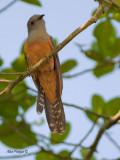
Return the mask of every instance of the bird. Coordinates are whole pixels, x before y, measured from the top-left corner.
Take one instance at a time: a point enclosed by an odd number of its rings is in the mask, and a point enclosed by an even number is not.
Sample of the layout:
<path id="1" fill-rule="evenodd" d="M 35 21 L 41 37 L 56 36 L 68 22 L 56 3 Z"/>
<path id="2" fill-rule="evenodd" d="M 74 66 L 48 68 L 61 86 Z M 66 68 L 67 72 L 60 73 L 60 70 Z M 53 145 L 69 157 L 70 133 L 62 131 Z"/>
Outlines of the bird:
<path id="1" fill-rule="evenodd" d="M 34 83 L 38 91 L 37 104 L 37 113 L 40 114 L 43 112 L 43 108 L 45 108 L 46 117 L 47 119 L 48 125 L 52 133 L 64 134 L 66 127 L 66 123 L 64 110 L 63 105 L 61 98 L 63 86 L 62 76 L 59 59 L 58 54 L 55 55 L 55 56 L 50 59 L 44 64 L 31 74 Z M 27 23 L 28 33 L 28 37 L 24 44 L 25 57 L 28 67 L 28 69 L 35 65 L 38 62 L 44 57 L 48 55 L 54 48 L 55 47 L 53 41 L 52 37 L 48 34 L 46 30 L 45 21 L 43 17 L 46 16 L 43 14 L 41 15 L 34 15 L 29 19 Z"/>

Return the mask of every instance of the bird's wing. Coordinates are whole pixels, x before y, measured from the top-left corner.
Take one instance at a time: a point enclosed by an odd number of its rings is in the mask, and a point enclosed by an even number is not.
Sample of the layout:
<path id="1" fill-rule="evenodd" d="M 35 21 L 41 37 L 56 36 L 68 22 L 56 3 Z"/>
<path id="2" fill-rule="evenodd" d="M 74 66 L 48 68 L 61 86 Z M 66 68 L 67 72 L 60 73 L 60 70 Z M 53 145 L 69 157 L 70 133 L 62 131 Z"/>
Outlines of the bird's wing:
<path id="1" fill-rule="evenodd" d="M 40 84 L 39 80 L 35 72 L 34 74 L 33 72 L 32 77 L 32 78 L 38 90 L 37 106 L 37 113 L 40 114 L 42 113 L 43 109 L 44 105 L 45 107 L 44 96 L 44 91 Z M 24 45 L 25 57 L 25 59 L 29 68 L 30 65 L 29 62 L 29 57 L 26 55 L 28 55 L 27 52 L 28 51 L 27 40 Z"/>
<path id="2" fill-rule="evenodd" d="M 54 68 L 56 72 L 57 83 L 56 92 L 56 96 L 60 98 L 61 98 L 62 91 L 63 87 L 62 75 L 60 66 L 59 57 L 58 59 L 58 55 L 57 53 L 54 57 Z M 51 38 L 51 42 L 53 46 L 54 47 L 55 47 L 52 37 L 49 38 Z"/>
<path id="3" fill-rule="evenodd" d="M 55 55 L 54 58 L 54 70 L 56 74 L 56 100 L 54 104 L 51 104 L 49 100 L 48 99 L 47 95 L 45 93 L 45 109 L 46 115 L 50 130 L 54 133 L 57 133 L 62 134 L 65 130 L 66 126 L 65 117 L 63 106 L 61 99 L 62 89 L 63 88 L 62 77 L 60 65 L 58 55 Z M 51 42 L 52 48 L 54 48 L 54 44 L 52 39 L 51 37 Z"/>

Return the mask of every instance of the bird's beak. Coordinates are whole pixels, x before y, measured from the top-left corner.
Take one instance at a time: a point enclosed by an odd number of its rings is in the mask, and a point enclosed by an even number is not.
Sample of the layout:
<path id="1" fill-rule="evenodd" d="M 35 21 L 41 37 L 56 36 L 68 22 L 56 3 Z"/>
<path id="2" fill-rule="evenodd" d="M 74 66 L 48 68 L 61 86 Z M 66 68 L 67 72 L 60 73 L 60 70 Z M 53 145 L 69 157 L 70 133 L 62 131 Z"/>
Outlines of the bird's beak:
<path id="1" fill-rule="evenodd" d="M 44 18 L 42 17 L 46 15 L 43 14 L 41 16 L 40 14 L 40 19 Z"/>

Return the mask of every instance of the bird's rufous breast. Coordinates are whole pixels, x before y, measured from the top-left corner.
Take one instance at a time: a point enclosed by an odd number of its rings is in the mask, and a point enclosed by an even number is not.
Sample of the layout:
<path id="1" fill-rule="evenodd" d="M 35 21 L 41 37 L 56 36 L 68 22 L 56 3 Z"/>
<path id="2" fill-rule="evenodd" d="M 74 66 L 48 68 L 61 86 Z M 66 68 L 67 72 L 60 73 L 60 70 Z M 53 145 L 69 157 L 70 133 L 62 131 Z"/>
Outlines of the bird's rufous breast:
<path id="1" fill-rule="evenodd" d="M 44 90 L 50 102 L 50 103 L 54 104 L 56 100 L 56 74 L 54 70 L 54 57 L 53 57 L 44 64 L 35 72 L 31 75 L 34 76 L 36 76 L 36 74 L 38 78 L 42 87 Z M 51 43 L 50 38 L 49 38 L 45 41 L 40 42 L 42 41 L 37 40 L 33 42 L 29 43 L 26 40 L 25 44 L 24 49 L 25 47 L 25 52 L 29 67 L 31 67 L 36 64 L 39 60 L 48 55 L 52 50 L 54 48 L 52 44 Z"/>

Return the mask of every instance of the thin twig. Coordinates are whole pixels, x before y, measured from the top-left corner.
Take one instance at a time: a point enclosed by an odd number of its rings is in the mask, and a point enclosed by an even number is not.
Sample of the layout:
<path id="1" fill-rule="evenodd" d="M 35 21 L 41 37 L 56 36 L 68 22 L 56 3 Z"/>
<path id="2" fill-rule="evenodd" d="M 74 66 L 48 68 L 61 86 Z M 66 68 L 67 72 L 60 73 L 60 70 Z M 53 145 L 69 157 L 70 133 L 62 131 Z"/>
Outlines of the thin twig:
<path id="1" fill-rule="evenodd" d="M 105 134 L 108 138 L 115 146 L 120 152 L 120 145 L 118 145 L 116 141 L 111 137 L 109 133 L 105 132 Z"/>
<path id="2" fill-rule="evenodd" d="M 38 154 L 39 153 L 41 152 L 39 151 L 35 152 L 33 152 L 20 155 L 10 156 L 0 156 L 0 159 L 3 159 L 1 160 L 5 159 L 9 159 L 18 158 L 25 157 Z"/>
<path id="3" fill-rule="evenodd" d="M 45 136 L 41 134 L 35 133 L 36 135 L 48 140 L 54 142 L 64 144 L 70 146 L 77 146 L 77 144 L 63 141 L 55 140 L 46 136 Z M 86 149 L 88 149 L 88 148 L 81 145 L 79 146 Z"/>
<path id="4" fill-rule="evenodd" d="M 11 75 L 9 76 L 14 75 L 21 75 L 25 72 L 18 72 L 12 73 L 0 72 L 0 75 Z"/>
<path id="5" fill-rule="evenodd" d="M 29 144 L 38 146 L 40 148 L 42 147 L 38 145 L 40 144 L 37 144 L 30 139 L 26 136 L 18 129 L 11 123 L 6 119 L 2 117 L 0 117 L 0 119 L 4 121 L 5 124 L 9 127 L 22 138 L 29 143 Z"/>
<path id="6" fill-rule="evenodd" d="M 89 113 L 98 117 L 99 119 L 101 117 L 102 118 L 110 120 L 110 117 L 102 114 L 97 113 L 85 108 L 78 106 L 73 104 L 63 103 L 63 105 L 76 108 L 84 111 L 85 112 Z"/>
<path id="7" fill-rule="evenodd" d="M 13 80 L 2 79 L 0 79 L 0 82 L 7 83 L 13 82 L 11 81 Z"/>
<path id="8" fill-rule="evenodd" d="M 14 80 L 10 83 L 9 84 L 0 94 L 1 95 L 5 93 L 7 93 L 11 92 L 11 91 L 16 84 L 17 84 L 24 79 L 29 75 L 36 70 L 46 62 L 53 56 L 56 54 L 64 47 L 74 38 L 80 33 L 92 24 L 95 23 L 96 23 L 96 22 L 99 18 L 102 13 L 104 13 L 104 6 L 102 2 L 103 1 L 100 1 L 99 6 L 94 16 L 92 17 L 80 27 L 78 28 L 73 32 L 62 42 L 49 53 L 49 55 L 40 60 L 38 63 L 33 66 L 34 67 L 29 68 L 29 71 L 24 72 L 23 74 Z"/>
<path id="9" fill-rule="evenodd" d="M 5 122 L 4 123 L 8 125 L 8 127 L 9 127 L 22 138 L 29 143 L 29 144 L 38 146 L 41 150 L 42 153 L 42 151 L 45 152 L 49 153 L 55 156 L 66 159 L 68 158 L 68 156 L 64 156 L 59 154 L 53 153 L 52 151 L 46 150 L 38 144 L 30 139 L 26 136 L 18 129 L 11 123 L 6 119 L 2 117 L 3 118 L 0 118 L 1 119 Z M 21 157 L 25 156 L 29 156 L 31 154 L 26 154 L 28 155 L 25 154 L 20 156 L 23 156 Z M 18 158 L 18 156 L 11 156 L 11 157 L 8 158 L 11 158 Z M 69 158 L 72 159 L 79 160 L 81 159 L 73 158 Z M 2 157 L 3 160 L 9 157 Z M 40 151 L 38 152 L 36 152 L 37 153 L 41 152 Z M 35 153 L 34 151 L 34 155 Z"/>
<path id="10" fill-rule="evenodd" d="M 30 144 L 33 145 L 37 145 L 35 146 L 39 147 L 40 151 L 34 152 L 29 154 L 25 154 L 18 156 L 14 156 L 0 157 L 0 159 L 4 159 L 15 158 L 27 156 L 34 154 L 36 154 L 42 152 L 46 152 L 51 154 L 52 155 L 59 157 L 63 159 L 68 159 L 69 157 L 68 156 L 64 156 L 59 154 L 57 154 L 49 150 L 47 150 L 42 147 L 38 144 L 30 139 L 26 136 L 17 128 L 10 122 L 6 119 L 2 117 L 0 117 L 0 119 L 4 121 L 5 124 L 9 127 L 22 138 Z M 81 159 L 75 158 L 70 158 L 70 160 L 79 160 Z"/>
<path id="11" fill-rule="evenodd" d="M 90 129 L 89 130 L 79 143 L 78 143 L 70 153 L 69 156 L 71 156 L 77 148 L 78 147 L 82 145 L 82 144 L 87 138 L 93 130 L 95 126 L 98 119 L 98 117 L 97 117 L 94 122 Z M 88 148 L 89 148 L 89 147 L 88 146 Z"/>
<path id="12" fill-rule="evenodd" d="M 119 4 L 114 0 L 108 0 L 117 8 L 120 12 L 120 4 Z"/>
<path id="13" fill-rule="evenodd" d="M 117 143 L 107 131 L 105 131 L 105 134 L 110 141 L 114 144 L 116 148 L 120 151 L 120 145 L 117 144 Z M 102 126 L 98 125 L 100 129 L 100 127 Z"/>
<path id="14" fill-rule="evenodd" d="M 84 74 L 89 72 L 94 71 L 98 69 L 100 69 L 108 65 L 114 65 L 118 63 L 120 63 L 120 60 L 115 60 L 117 61 L 107 61 L 101 65 L 99 66 L 94 67 L 90 69 L 87 69 L 78 73 L 76 73 L 72 75 L 63 75 L 63 78 L 72 78 L 83 75 Z"/>
<path id="15" fill-rule="evenodd" d="M 66 78 L 72 78 L 83 75 L 84 74 L 90 72 L 94 70 L 94 68 L 90 68 L 92 69 L 87 69 L 78 73 L 76 73 L 72 75 L 64 75 L 61 77 Z"/>
<path id="16" fill-rule="evenodd" d="M 19 0 L 14 0 L 11 2 L 3 8 L 1 10 L 0 8 L 0 13 L 1 13 L 7 9 Z"/>
<path id="17" fill-rule="evenodd" d="M 26 88 L 25 88 L 21 90 L 10 95 L 11 96 L 4 97 L 0 97 L 0 101 L 5 101 L 10 100 L 13 96 L 20 95 L 18 94 L 22 93 L 26 91 Z"/>
<path id="18" fill-rule="evenodd" d="M 106 130 L 110 128 L 114 125 L 117 124 L 117 121 L 120 120 L 120 110 L 116 115 L 111 118 L 112 119 L 107 122 L 108 123 L 103 124 L 98 133 L 95 140 L 92 145 L 90 150 L 85 158 L 85 160 L 90 160 L 94 152 L 95 151 L 98 144 L 102 136 L 105 131 Z"/>
<path id="19" fill-rule="evenodd" d="M 9 156 L 0 157 L 0 159 L 10 159 L 17 158 L 26 157 L 31 155 L 35 155 L 41 153 L 42 152 L 46 152 L 54 156 L 61 158 L 63 160 L 64 159 L 68 159 L 68 157 L 69 156 L 64 156 L 59 154 L 53 153 L 54 152 L 47 150 L 43 149 L 40 151 L 38 151 L 26 154 L 21 155 Z M 73 158 L 69 158 L 71 160 L 82 160 L 84 159 Z"/>
<path id="20" fill-rule="evenodd" d="M 33 92 L 38 93 L 38 91 L 34 89 L 27 86 L 26 87 L 25 85 L 26 89 L 33 91 Z"/>

